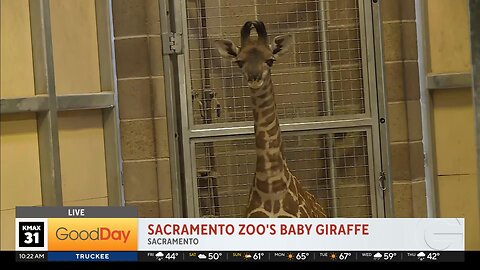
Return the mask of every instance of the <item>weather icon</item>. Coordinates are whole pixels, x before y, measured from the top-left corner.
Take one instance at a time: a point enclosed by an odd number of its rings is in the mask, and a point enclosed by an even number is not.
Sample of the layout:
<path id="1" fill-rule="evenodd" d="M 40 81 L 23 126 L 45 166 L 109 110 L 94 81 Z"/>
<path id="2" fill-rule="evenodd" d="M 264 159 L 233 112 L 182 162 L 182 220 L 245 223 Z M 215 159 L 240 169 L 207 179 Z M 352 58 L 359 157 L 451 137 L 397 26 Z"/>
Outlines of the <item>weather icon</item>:
<path id="1" fill-rule="evenodd" d="M 156 259 L 160 261 L 161 260 L 164 258 L 164 254 L 161 252 L 159 252 L 155 254 L 155 257 L 158 258 Z"/>
<path id="2" fill-rule="evenodd" d="M 293 260 L 294 259 L 294 255 L 292 253 L 288 253 L 287 257 L 289 261 L 290 260 Z"/>
<path id="3" fill-rule="evenodd" d="M 424 252 L 420 252 L 417 254 L 417 258 L 421 261 L 423 261 L 424 260 L 426 255 L 425 254 Z"/>
<path id="4" fill-rule="evenodd" d="M 253 256 L 248 253 L 247 252 L 244 256 L 244 259 L 247 260 L 253 258 L 251 257 Z"/>
<path id="5" fill-rule="evenodd" d="M 207 258 L 208 257 L 204 254 L 198 254 L 197 258 L 198 257 L 199 259 L 203 259 L 202 260 Z"/>
<path id="6" fill-rule="evenodd" d="M 378 252 L 373 255 L 374 259 L 374 260 L 378 260 L 382 258 L 382 254 Z"/>
<path id="7" fill-rule="evenodd" d="M 336 260 L 337 258 L 337 257 L 336 253 L 331 253 L 329 257 L 331 260 Z"/>

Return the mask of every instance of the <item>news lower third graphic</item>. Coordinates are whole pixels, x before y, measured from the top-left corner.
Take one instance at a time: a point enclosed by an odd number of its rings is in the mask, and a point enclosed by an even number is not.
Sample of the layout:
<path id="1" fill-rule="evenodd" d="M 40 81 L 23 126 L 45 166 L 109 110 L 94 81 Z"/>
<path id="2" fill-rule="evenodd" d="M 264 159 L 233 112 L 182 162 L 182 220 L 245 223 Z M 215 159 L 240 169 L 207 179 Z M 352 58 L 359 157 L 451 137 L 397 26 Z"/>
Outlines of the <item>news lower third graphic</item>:
<path id="1" fill-rule="evenodd" d="M 382 262 L 431 262 L 464 261 L 464 219 L 458 218 L 423 219 L 358 218 L 318 219 L 255 219 L 223 218 L 212 219 L 180 218 L 138 218 L 137 209 L 130 207 L 17 207 L 16 212 L 16 261 L 133 261 L 168 262 L 225 262 L 341 262 L 363 261 Z"/>

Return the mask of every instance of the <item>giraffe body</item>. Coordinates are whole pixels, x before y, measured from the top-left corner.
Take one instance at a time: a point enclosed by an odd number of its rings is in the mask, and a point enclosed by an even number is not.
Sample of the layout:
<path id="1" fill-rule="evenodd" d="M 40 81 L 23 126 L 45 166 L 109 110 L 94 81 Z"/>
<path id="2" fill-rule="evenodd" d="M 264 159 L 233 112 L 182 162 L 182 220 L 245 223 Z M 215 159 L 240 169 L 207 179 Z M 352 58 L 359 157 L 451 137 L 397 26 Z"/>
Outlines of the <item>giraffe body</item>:
<path id="1" fill-rule="evenodd" d="M 292 218 L 298 217 L 305 218 L 309 217 L 316 218 L 327 217 L 325 212 L 313 195 L 303 189 L 299 181 L 289 170 L 284 154 L 280 127 L 276 109 L 271 72 L 271 67 L 276 58 L 286 52 L 291 36 L 279 36 L 274 39 L 274 44 L 270 47 L 267 43 L 267 36 L 265 27 L 261 21 L 246 22 L 241 31 L 242 41 L 242 46 L 238 49 L 231 40 L 220 40 L 216 41 L 217 48 L 223 57 L 231 59 L 236 62 L 242 70 L 248 82 L 251 92 L 255 129 L 256 153 L 256 171 L 248 202 L 246 217 L 275 218 L 279 217 Z M 249 37 L 252 26 L 257 30 L 258 36 L 256 40 Z"/>

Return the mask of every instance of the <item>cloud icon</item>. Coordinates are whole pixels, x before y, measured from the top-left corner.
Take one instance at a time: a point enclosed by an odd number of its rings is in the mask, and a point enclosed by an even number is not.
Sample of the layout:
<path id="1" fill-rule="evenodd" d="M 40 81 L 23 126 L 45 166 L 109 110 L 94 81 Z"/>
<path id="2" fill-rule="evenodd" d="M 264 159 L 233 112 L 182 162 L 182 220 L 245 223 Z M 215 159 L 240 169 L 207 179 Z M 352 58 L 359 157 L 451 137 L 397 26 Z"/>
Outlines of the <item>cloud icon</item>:
<path id="1" fill-rule="evenodd" d="M 425 253 L 423 252 L 419 252 L 417 255 L 417 257 L 425 257 Z"/>
<path id="2" fill-rule="evenodd" d="M 377 252 L 376 255 L 375 253 L 373 257 L 376 258 L 382 258 L 382 257 L 381 253 Z"/>
<path id="3" fill-rule="evenodd" d="M 159 252 L 154 255 L 157 257 L 162 257 L 165 255 L 161 252 Z"/>
<path id="4" fill-rule="evenodd" d="M 206 259 L 207 258 L 206 255 L 202 254 L 198 254 L 198 258 L 201 259 Z"/>

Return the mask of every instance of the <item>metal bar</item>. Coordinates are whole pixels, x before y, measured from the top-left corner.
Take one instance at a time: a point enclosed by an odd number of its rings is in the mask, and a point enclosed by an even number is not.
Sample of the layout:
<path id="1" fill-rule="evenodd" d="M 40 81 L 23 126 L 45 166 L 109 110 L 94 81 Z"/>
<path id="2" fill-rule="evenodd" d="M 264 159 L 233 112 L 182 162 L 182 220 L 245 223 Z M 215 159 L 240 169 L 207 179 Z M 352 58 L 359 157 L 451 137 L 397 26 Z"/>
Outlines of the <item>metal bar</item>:
<path id="1" fill-rule="evenodd" d="M 268 30 L 268 35 L 270 36 L 280 35 L 285 33 L 298 32 L 310 32 L 317 31 L 319 27 L 315 26 L 295 27 L 284 26 L 286 27 L 284 28 L 272 28 Z M 327 27 L 331 30 L 333 30 L 353 28 L 357 26 L 356 24 L 344 24 L 342 25 L 331 25 Z M 199 39 L 200 35 L 196 32 L 192 32 L 188 34 L 190 38 Z M 258 20 L 258 12 L 255 17 L 256 20 Z M 240 28 L 243 25 L 239 25 Z M 257 6 L 259 5 L 257 2 Z"/>
<path id="2" fill-rule="evenodd" d="M 57 102 L 55 88 L 55 84 L 51 28 L 50 5 L 49 0 L 32 0 L 29 2 L 30 8 L 30 18 L 32 41 L 35 84 L 35 90 L 36 94 L 47 94 L 48 98 L 48 111 L 37 113 L 37 123 L 39 146 L 39 155 L 42 195 L 42 204 L 45 206 L 63 206 L 61 175 L 58 128 L 57 117 Z"/>
<path id="3" fill-rule="evenodd" d="M 114 55 L 113 32 L 111 9 L 111 0 L 97 0 L 95 3 L 97 38 L 99 57 L 100 85 L 101 92 L 115 92 L 116 81 L 115 70 L 115 66 Z"/>
<path id="4" fill-rule="evenodd" d="M 394 217 L 393 198 L 393 183 L 391 169 L 388 125 L 387 104 L 387 95 L 384 84 L 383 38 L 381 13 L 380 8 L 380 1 L 374 1 L 370 3 L 371 9 L 366 9 L 367 17 L 373 19 L 367 21 L 367 42 L 373 42 L 374 54 L 374 63 L 372 63 L 373 59 L 369 58 L 369 64 L 374 66 L 375 68 L 370 75 L 370 83 L 376 90 L 377 95 L 375 100 L 377 103 L 378 114 L 375 125 L 379 127 L 379 141 L 376 141 L 377 136 L 374 136 L 374 143 L 380 147 L 381 161 L 381 169 L 384 171 L 386 179 L 384 192 L 378 185 L 375 185 L 379 194 L 383 193 L 383 197 L 378 197 L 377 205 L 379 209 L 384 208 L 384 213 L 380 213 L 378 217 L 382 217 L 382 214 L 386 217 Z M 380 178 L 379 170 L 376 170 L 376 180 Z"/>
<path id="5" fill-rule="evenodd" d="M 175 93 L 177 92 L 176 83 L 179 80 L 174 71 L 174 62 L 175 55 L 171 55 L 163 54 L 164 78 L 165 88 L 168 132 L 171 184 L 172 186 L 172 197 L 173 213 L 174 217 L 183 217 L 182 191 L 181 176 L 182 169 L 179 155 L 181 147 L 179 140 L 179 135 L 176 114 L 177 116 L 177 99 Z M 169 8 L 169 1 L 159 1 L 160 26 L 162 34 L 172 32 L 170 26 L 172 13 Z"/>
<path id="6" fill-rule="evenodd" d="M 322 82 L 325 88 L 325 100 L 327 111 L 327 115 L 330 116 L 333 114 L 331 93 L 330 82 L 329 61 L 327 37 L 326 12 L 326 1 L 320 1 L 320 23 L 322 38 L 322 51 L 321 55 L 322 59 L 321 63 L 322 65 L 322 75 L 323 79 Z M 328 169 L 329 179 L 329 183 L 331 190 L 331 194 L 329 195 L 332 199 L 332 217 L 338 217 L 337 210 L 336 181 L 336 169 L 334 155 L 334 143 L 332 134 L 327 135 L 328 154 L 329 164 Z"/>
<path id="7" fill-rule="evenodd" d="M 295 131 L 300 130 L 325 130 L 325 131 L 337 128 L 353 127 L 358 126 L 372 126 L 372 119 L 368 118 L 360 118 L 358 119 L 352 119 L 338 120 L 315 122 L 295 122 L 281 121 L 285 123 L 280 124 L 280 127 L 283 132 Z M 254 133 L 254 129 L 253 124 L 249 126 L 233 127 L 224 127 L 205 129 L 200 129 L 188 131 L 188 135 L 193 138 L 207 137 L 211 137 L 224 136 L 252 134 Z"/>
<path id="8" fill-rule="evenodd" d="M 385 217 L 385 211 L 383 206 L 383 200 L 379 200 L 377 198 L 379 194 L 377 191 L 378 186 L 377 182 L 377 178 L 376 171 L 380 170 L 375 165 L 375 160 L 376 156 L 374 152 L 375 151 L 374 136 L 372 130 L 376 129 L 374 127 L 370 130 L 366 130 L 368 164 L 368 168 L 370 177 L 369 181 L 370 189 L 369 188 L 370 194 L 371 204 L 370 206 L 372 210 L 372 217 L 376 218 L 381 217 Z M 377 203 L 381 201 L 382 204 Z M 379 193 L 382 195 L 384 194 Z"/>
<path id="9" fill-rule="evenodd" d="M 456 73 L 436 74 L 431 73 L 426 75 L 426 88 L 430 90 L 437 89 L 465 88 L 470 88 L 472 84 L 472 73 Z"/>
<path id="10" fill-rule="evenodd" d="M 179 95 L 181 81 L 184 80 L 179 73 L 177 67 L 182 60 L 178 60 L 177 55 L 173 54 L 164 54 L 163 58 L 166 102 L 169 145 L 170 169 L 171 175 L 173 211 L 174 217 L 184 217 L 184 197 L 185 183 L 181 180 L 185 178 L 185 171 L 188 170 L 184 167 L 183 146 L 182 122 L 185 119 L 176 115 L 181 115 L 180 94 Z M 162 36 L 166 35 L 174 31 L 174 27 L 181 27 L 175 25 L 175 16 L 172 1 L 159 1 L 160 21 Z M 179 33 L 183 32 L 180 29 Z"/>
<path id="11" fill-rule="evenodd" d="M 340 127 L 332 129 L 326 130 L 302 130 L 282 131 L 282 136 L 286 137 L 289 136 L 314 135 L 321 135 L 331 133 L 343 133 L 348 132 L 346 133 L 357 132 L 363 132 L 367 131 L 372 127 L 368 126 L 354 126 L 350 127 Z M 236 140 L 250 139 L 254 138 L 254 134 L 240 134 L 233 137 L 230 135 L 222 135 L 215 137 L 214 141 L 228 141 L 233 139 Z M 213 139 L 210 137 L 201 137 L 197 138 L 192 138 L 192 144 L 199 143 L 209 142 Z"/>
<path id="12" fill-rule="evenodd" d="M 48 111 L 48 95 L 38 95 L 33 97 L 18 98 L 0 99 L 0 114 L 14 113 L 27 112 L 33 112 Z"/>
<path id="13" fill-rule="evenodd" d="M 385 99 L 377 99 L 377 91 L 384 91 L 381 87 L 377 89 L 376 78 L 375 45 L 374 41 L 373 26 L 372 3 L 368 0 L 359 0 L 360 36 L 362 52 L 362 69 L 365 100 L 364 104 L 367 115 L 371 115 L 373 123 L 371 130 L 367 134 L 369 153 L 370 187 L 370 193 L 372 217 L 385 217 L 384 193 L 379 191 L 377 185 L 377 180 L 380 176 L 379 175 L 384 168 L 382 166 L 382 150 L 380 136 L 380 128 L 378 110 L 378 106 L 384 106 Z"/>
<path id="14" fill-rule="evenodd" d="M 196 176 L 192 174 L 192 166 L 190 140 L 189 131 L 190 123 L 193 123 L 193 117 L 188 117 L 193 115 L 191 97 L 189 91 L 190 77 L 185 75 L 189 75 L 188 46 L 187 27 L 186 0 L 176 1 L 171 0 L 174 8 L 174 13 L 181 14 L 181 16 L 174 16 L 174 28 L 176 32 L 185 33 L 184 38 L 184 55 L 177 55 L 176 61 L 178 70 L 178 77 L 179 77 L 177 90 L 179 94 L 179 113 L 181 121 L 183 165 L 184 172 L 185 194 L 184 203 L 186 217 L 195 217 L 196 210 L 195 207 L 199 201 L 195 198 Z M 187 111 L 180 109 L 182 108 L 188 108 Z"/>
<path id="15" fill-rule="evenodd" d="M 183 52 L 184 54 L 177 58 L 179 65 L 182 65 L 183 69 L 178 69 L 179 84 L 185 87 L 180 89 L 179 96 L 182 102 L 186 97 L 186 103 L 184 104 L 188 107 L 182 107 L 183 105 L 179 107 L 179 114 L 182 118 L 182 128 L 186 127 L 186 131 L 189 128 L 195 129 L 198 126 L 202 126 L 194 123 L 194 110 L 193 106 L 194 102 L 191 77 L 190 56 L 189 44 L 190 34 L 188 30 L 186 1 L 182 0 L 182 5 L 181 16 L 175 16 L 173 23 L 178 26 L 175 31 L 181 31 L 181 33 L 184 33 L 183 38 Z M 184 158 L 189 156 L 184 154 Z M 181 108 L 187 108 L 185 113 L 185 109 L 180 109 Z M 187 117 L 184 120 L 183 117 Z"/>
<path id="16" fill-rule="evenodd" d="M 478 205 L 477 210 L 480 210 L 480 157 L 480 135 L 480 0 L 470 0 L 469 3 L 470 27 L 470 32 L 472 66 L 473 96 L 474 97 L 475 113 L 477 152 L 477 201 Z"/>
<path id="17" fill-rule="evenodd" d="M 103 93 L 80 94 L 57 96 L 57 111 L 76 110 L 102 109 L 107 108 L 111 108 L 115 106 L 114 98 L 114 94 L 110 92 L 101 92 Z M 0 114 L 9 113 L 32 112 L 41 112 L 48 111 L 48 95 L 37 95 L 32 97 L 0 99 Z"/>
<path id="18" fill-rule="evenodd" d="M 432 133 L 434 129 L 433 112 L 432 99 L 429 91 L 428 90 L 426 75 L 430 69 L 429 38 L 427 3 L 427 1 L 420 0 L 416 0 L 415 4 L 417 23 L 417 40 L 418 54 L 419 74 L 420 96 L 422 124 L 422 130 L 424 158 L 427 212 L 427 217 L 434 218 L 438 216 L 436 199 L 437 195 L 435 151 L 435 138 Z"/>
<path id="19" fill-rule="evenodd" d="M 98 106 L 98 108 L 105 108 L 102 112 L 105 156 L 107 184 L 108 206 L 124 206 L 121 153 L 118 104 L 115 63 L 114 41 L 111 0 L 95 0 L 96 8 L 96 17 L 97 35 L 101 89 L 103 92 L 96 94 L 91 94 L 87 96 L 77 95 L 74 100 L 89 102 L 91 106 Z"/>
<path id="20" fill-rule="evenodd" d="M 115 95 L 111 92 L 101 92 L 99 93 L 83 94 L 65 95 L 57 96 L 58 111 L 75 110 L 102 109 L 109 108 L 113 108 L 115 105 Z"/>
<path id="21" fill-rule="evenodd" d="M 198 189 L 197 172 L 196 157 L 195 144 L 193 141 L 189 144 L 190 149 L 191 157 L 190 155 L 191 164 L 190 168 L 192 177 L 195 177 L 191 179 L 192 191 L 191 196 L 193 199 L 193 216 L 188 216 L 191 217 L 200 217 L 200 207 Z M 204 143 L 211 144 L 209 143 L 211 142 L 207 141 Z"/>
<path id="22" fill-rule="evenodd" d="M 348 120 L 365 119 L 370 119 L 370 117 L 364 114 L 352 114 L 348 115 L 337 115 L 318 117 L 305 117 L 291 118 L 281 119 L 282 124 L 310 123 L 313 122 L 315 123 L 320 122 L 332 122 Z M 249 127 L 254 125 L 253 121 L 243 121 L 241 122 L 236 122 L 216 123 L 205 125 L 204 124 L 200 125 L 194 125 L 196 126 L 190 130 L 194 130 L 192 131 L 198 130 L 215 129 L 222 128 L 226 128 Z"/>
<path id="23" fill-rule="evenodd" d="M 191 83 L 190 64 L 189 41 L 187 25 L 187 13 L 186 0 L 178 1 L 170 0 L 175 14 L 181 16 L 174 16 L 172 19 L 172 28 L 176 32 L 183 33 L 183 55 L 178 55 L 175 60 L 178 77 L 176 93 L 178 97 L 178 109 L 176 114 L 179 120 L 179 129 L 181 140 L 181 152 L 179 152 L 181 157 L 181 163 L 183 167 L 183 175 L 182 179 L 183 189 L 183 207 L 185 217 L 198 217 L 199 209 L 195 208 L 198 204 L 196 176 L 194 173 L 196 170 L 194 161 L 192 159 L 192 145 L 190 129 L 194 127 L 192 88 Z"/>
<path id="24" fill-rule="evenodd" d="M 359 31 L 360 35 L 361 61 L 360 67 L 362 70 L 364 101 L 365 114 L 377 119 L 378 119 L 377 96 L 377 91 L 376 87 L 372 87 L 371 82 L 370 75 L 375 73 L 375 49 L 373 40 L 366 40 L 373 38 L 372 13 L 371 14 L 372 5 L 370 0 L 357 0 L 359 7 Z M 378 121 L 375 125 L 378 126 Z"/>

